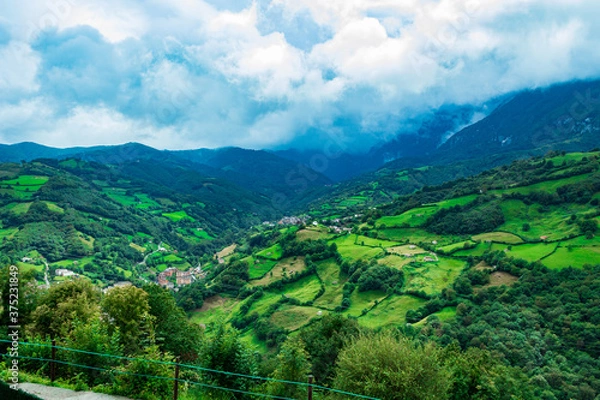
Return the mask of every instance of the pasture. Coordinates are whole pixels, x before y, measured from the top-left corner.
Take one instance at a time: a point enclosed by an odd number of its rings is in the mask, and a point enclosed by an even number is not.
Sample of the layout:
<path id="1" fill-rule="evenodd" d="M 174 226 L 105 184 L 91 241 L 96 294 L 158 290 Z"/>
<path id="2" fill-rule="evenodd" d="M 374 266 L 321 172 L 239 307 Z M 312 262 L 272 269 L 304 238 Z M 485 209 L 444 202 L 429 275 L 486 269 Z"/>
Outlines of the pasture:
<path id="1" fill-rule="evenodd" d="M 472 240 L 476 241 L 485 242 L 491 242 L 507 244 L 520 244 L 524 242 L 520 237 L 515 235 L 511 233 L 503 232 L 489 232 L 491 233 L 486 233 L 473 236 Z"/>
<path id="2" fill-rule="evenodd" d="M 294 331 L 307 324 L 311 319 L 319 317 L 327 312 L 314 307 L 302 306 L 296 306 L 284 305 L 277 311 L 271 315 L 270 322 L 279 327 Z"/>
<path id="3" fill-rule="evenodd" d="M 280 244 L 278 243 L 277 243 L 261 251 L 256 253 L 256 257 L 261 257 L 267 259 L 274 260 L 276 261 L 281 259 L 283 255 L 283 251 Z"/>
<path id="4" fill-rule="evenodd" d="M 343 294 L 343 287 L 347 280 L 347 276 L 341 272 L 340 268 L 333 259 L 317 262 L 317 273 L 322 282 L 325 292 L 320 297 L 316 299 L 314 304 L 317 306 L 333 310 L 337 306 L 341 305 Z"/>
<path id="5" fill-rule="evenodd" d="M 559 247 L 556 252 L 542 260 L 543 264 L 552 269 L 562 269 L 570 266 L 576 268 L 582 268 L 585 264 L 596 265 L 600 264 L 600 247 Z"/>
<path id="6" fill-rule="evenodd" d="M 418 297 L 407 295 L 398 296 L 394 295 L 385 299 L 364 315 L 358 318 L 359 324 L 368 328 L 376 329 L 388 326 L 398 326 L 406 323 L 406 312 L 412 309 L 417 309 L 426 303 L 426 301 Z"/>
<path id="7" fill-rule="evenodd" d="M 330 242 L 336 243 L 337 249 L 343 258 L 355 261 L 362 259 L 368 259 L 375 258 L 383 253 L 383 248 L 364 246 L 355 244 L 355 242 L 357 235 L 348 234 L 338 238 Z"/>
<path id="8" fill-rule="evenodd" d="M 352 316 L 357 317 L 367 312 L 377 303 L 381 302 L 384 298 L 388 297 L 386 293 L 382 291 L 373 291 L 359 292 L 357 288 L 351 295 L 350 298 L 351 304 L 349 308 L 343 312 L 344 314 Z"/>
<path id="9" fill-rule="evenodd" d="M 416 264 L 415 263 L 404 266 L 403 268 L 405 275 L 405 290 L 418 291 L 422 291 L 429 295 L 439 294 L 445 288 L 453 284 L 453 283 L 465 267 L 464 261 L 456 260 L 451 258 L 439 257 L 439 262 L 432 262 Z"/>
<path id="10" fill-rule="evenodd" d="M 265 286 L 280 280 L 284 277 L 289 276 L 294 273 L 302 272 L 306 267 L 304 257 L 298 257 L 295 259 L 291 257 L 280 260 L 269 272 L 268 272 L 261 278 L 250 281 L 250 286 Z"/>

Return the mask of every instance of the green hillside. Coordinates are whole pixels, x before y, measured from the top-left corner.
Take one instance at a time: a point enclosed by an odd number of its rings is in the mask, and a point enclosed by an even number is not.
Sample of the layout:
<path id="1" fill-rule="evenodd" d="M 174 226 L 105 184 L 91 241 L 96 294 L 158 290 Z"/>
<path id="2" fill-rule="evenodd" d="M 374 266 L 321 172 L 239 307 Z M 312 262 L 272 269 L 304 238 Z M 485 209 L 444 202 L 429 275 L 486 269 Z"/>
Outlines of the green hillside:
<path id="1" fill-rule="evenodd" d="M 259 213 L 261 209 L 252 196 L 237 199 L 235 212 L 217 200 L 221 189 L 205 190 L 218 182 L 203 181 L 200 189 L 195 179 L 178 178 L 178 192 L 164 184 L 172 176 L 165 165 L 164 176 L 147 177 L 134 166 L 120 170 L 80 162 L 63 165 L 55 163 L 4 164 L 0 174 L 0 229 L 2 264 L 17 266 L 41 285 L 49 277 L 52 292 L 65 284 L 109 286 L 119 281 L 129 281 L 162 300 L 153 300 L 157 311 L 168 297 L 188 321 L 176 333 L 181 342 L 167 354 L 191 358 L 207 368 L 228 368 L 209 356 L 234 345 L 233 355 L 256 353 L 255 364 L 239 364 L 233 372 L 245 374 L 258 373 L 258 365 L 267 376 L 276 376 L 277 362 L 291 353 L 307 360 L 307 367 L 323 384 L 340 384 L 338 352 L 359 346 L 362 337 L 392 341 L 384 335 L 401 334 L 425 352 L 428 345 L 440 352 L 435 365 L 448 367 L 452 382 L 460 382 L 456 361 L 476 353 L 480 361 L 470 384 L 475 392 L 500 385 L 515 398 L 585 398 L 599 387 L 600 297 L 600 155 L 594 152 L 575 154 L 552 153 L 490 170 L 473 177 L 426 188 L 376 207 L 360 206 L 357 197 L 331 208 L 321 207 L 278 221 L 279 216 Z M 44 294 L 32 308 L 28 330 L 39 333 L 52 328 L 68 337 L 73 334 L 53 325 L 46 328 L 39 317 L 54 313 Z M 167 352 L 170 324 L 159 311 L 149 324 L 162 333 L 143 339 Z M 186 353 L 185 330 L 202 328 L 193 356 Z M 157 281 L 178 291 L 159 296 L 148 283 Z M 191 271 L 199 266 L 190 282 L 180 283 L 177 273 Z M 123 345 L 140 355 L 146 350 L 122 337 Z M 57 268 L 69 270 L 88 279 L 55 275 Z M 455 398 L 465 398 L 458 386 L 444 389 Z M 220 382 L 228 387 L 245 388 L 240 382 Z M 482 382 L 486 370 L 502 371 Z M 348 341 L 334 342 L 341 329 Z M 101 303 L 105 313 L 116 312 L 109 304 Z M 36 188 L 34 192 L 21 191 L 20 185 Z"/>

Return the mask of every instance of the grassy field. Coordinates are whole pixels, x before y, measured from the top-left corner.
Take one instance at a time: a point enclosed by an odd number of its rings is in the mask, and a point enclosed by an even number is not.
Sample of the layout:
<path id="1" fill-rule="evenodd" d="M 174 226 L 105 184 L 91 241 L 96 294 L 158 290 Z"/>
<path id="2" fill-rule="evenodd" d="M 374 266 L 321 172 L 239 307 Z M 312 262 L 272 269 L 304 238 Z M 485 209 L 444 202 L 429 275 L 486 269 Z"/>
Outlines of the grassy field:
<path id="1" fill-rule="evenodd" d="M 583 206 L 572 205 L 566 206 L 560 206 L 542 207 L 538 204 L 528 205 L 519 200 L 507 200 L 502 202 L 500 206 L 504 213 L 506 222 L 498 229 L 507 232 L 511 232 L 523 237 L 534 240 L 546 236 L 550 240 L 558 240 L 579 232 L 579 228 L 576 224 L 568 223 L 571 215 L 588 209 Z M 525 223 L 530 224 L 530 230 L 526 232 L 522 228 Z"/>
<path id="2" fill-rule="evenodd" d="M 560 247 L 550 256 L 542 260 L 543 264 L 552 269 L 562 269 L 571 266 L 575 268 L 581 268 L 586 264 L 596 265 L 600 263 L 600 247 L 574 247 L 570 248 L 564 247 Z"/>
<path id="3" fill-rule="evenodd" d="M 422 291 L 430 295 L 436 294 L 440 293 L 442 289 L 451 285 L 464 269 L 465 265 L 464 261 L 456 260 L 451 258 L 439 257 L 439 262 L 432 262 L 420 264 L 411 264 L 403 267 L 406 281 L 405 286 L 406 290 Z"/>
<path id="4" fill-rule="evenodd" d="M 600 154 L 600 152 L 593 152 L 587 153 L 575 152 L 559 156 L 548 159 L 556 165 L 560 165 L 564 162 L 579 162 L 585 157 L 589 158 Z"/>
<path id="5" fill-rule="evenodd" d="M 47 182 L 50 179 L 46 176 L 22 175 L 15 179 L 9 180 L 4 180 L 0 181 L 0 185 L 23 186 L 38 187 L 36 190 Z"/>
<path id="6" fill-rule="evenodd" d="M 430 317 L 435 316 L 442 322 L 448 321 L 456 316 L 456 307 L 446 307 L 441 310 L 428 316 L 420 321 L 412 325 L 419 327 L 420 327 L 424 326 L 426 322 Z"/>
<path id="7" fill-rule="evenodd" d="M 426 250 L 423 249 L 415 245 L 403 245 L 401 246 L 397 246 L 391 247 L 386 249 L 388 253 L 399 255 L 408 255 L 413 256 L 419 254 L 426 253 Z"/>
<path id="8" fill-rule="evenodd" d="M 347 276 L 341 272 L 340 268 L 333 259 L 317 262 L 317 273 L 320 278 L 325 289 L 325 293 L 316 300 L 314 304 L 318 306 L 333 310 L 336 306 L 341 305 L 343 294 L 343 286 L 347 280 Z"/>
<path id="9" fill-rule="evenodd" d="M 357 288 L 350 296 L 351 305 L 348 309 L 344 311 L 344 314 L 356 317 L 360 316 L 364 311 L 372 308 L 375 304 L 375 302 L 381 302 L 388 295 L 382 291 L 376 291 L 358 292 Z"/>
<path id="10" fill-rule="evenodd" d="M 553 193 L 560 187 L 568 184 L 577 183 L 591 176 L 591 174 L 587 173 L 589 174 L 584 174 L 567 178 L 549 181 L 546 181 L 528 186 L 524 186 L 507 189 L 495 190 L 490 191 L 489 193 L 498 194 L 498 195 L 514 193 L 529 194 L 533 192 L 540 192 Z"/>
<path id="11" fill-rule="evenodd" d="M 388 255 L 384 257 L 377 260 L 378 264 L 383 265 L 400 270 L 402 270 L 403 266 L 415 261 L 411 258 L 407 258 L 402 256 L 394 255 Z"/>
<path id="12" fill-rule="evenodd" d="M 211 323 L 218 323 L 226 320 L 228 315 L 233 311 L 234 307 L 238 305 L 239 300 L 223 297 L 218 295 L 205 299 L 203 307 L 193 312 L 190 321 L 198 324 L 207 325 Z"/>
<path id="13" fill-rule="evenodd" d="M 10 203 L 1 208 L 7 210 L 8 210 L 14 214 L 18 215 L 22 215 L 26 213 L 29 209 L 32 203 L 31 202 L 28 202 L 24 203 Z"/>
<path id="14" fill-rule="evenodd" d="M 520 237 L 510 233 L 504 232 L 492 232 L 490 233 L 486 233 L 473 236 L 472 239 L 476 241 L 486 242 L 486 241 L 498 243 L 511 244 L 519 244 L 524 242 Z"/>
<path id="15" fill-rule="evenodd" d="M 316 318 L 327 312 L 314 307 L 294 306 L 284 305 L 270 317 L 270 321 L 275 325 L 292 331 L 296 330 L 308 323 L 311 319 Z"/>
<path id="16" fill-rule="evenodd" d="M 375 307 L 365 315 L 358 318 L 359 324 L 368 328 L 376 329 L 392 325 L 400 325 L 406 323 L 405 315 L 408 310 L 417 309 L 423 305 L 426 301 L 417 297 L 406 295 L 401 296 L 391 296 L 382 301 Z"/>
<path id="17" fill-rule="evenodd" d="M 437 212 L 440 208 L 433 206 L 428 207 L 415 208 L 396 216 L 385 216 L 377 220 L 375 224 L 377 228 L 381 228 L 382 226 L 389 227 L 418 227 L 424 224 L 428 218 Z"/>
<path id="18" fill-rule="evenodd" d="M 355 206 L 359 204 L 361 204 L 368 200 L 368 198 L 364 196 L 354 196 L 341 200 L 338 204 L 339 206 L 344 207 L 350 207 Z"/>
<path id="19" fill-rule="evenodd" d="M 321 288 L 321 285 L 318 278 L 314 275 L 310 275 L 290 284 L 286 284 L 280 292 L 288 297 L 296 299 L 301 302 L 313 301 L 316 297 Z"/>
<path id="20" fill-rule="evenodd" d="M 557 248 L 557 243 L 540 243 L 536 244 L 525 244 L 512 246 L 510 250 L 508 250 L 508 246 L 500 244 L 493 244 L 491 248 L 494 251 L 505 251 L 508 256 L 523 259 L 532 262 L 537 261 L 553 252 Z"/>
<path id="21" fill-rule="evenodd" d="M 312 240 L 324 239 L 326 240 L 330 239 L 332 235 L 328 233 L 328 228 L 316 228 L 308 227 L 298 231 L 296 234 L 297 239 L 302 241 L 311 239 Z"/>
<path id="22" fill-rule="evenodd" d="M 127 190 L 120 188 L 104 188 L 103 191 L 108 197 L 117 202 L 125 206 L 131 206 L 137 204 L 136 198 L 132 196 L 129 196 L 126 194 Z"/>
<path id="23" fill-rule="evenodd" d="M 17 228 L 8 228 L 4 229 L 0 229 L 0 241 L 4 239 L 5 238 L 10 239 L 20 230 Z"/>
<path id="24" fill-rule="evenodd" d="M 334 240 L 331 242 L 336 243 L 338 251 L 344 258 L 355 261 L 361 259 L 371 259 L 383 254 L 383 250 L 381 248 L 364 246 L 358 245 L 354 243 L 356 239 L 356 235 L 345 235 Z"/>
<path id="25" fill-rule="evenodd" d="M 461 250 L 467 245 L 475 245 L 475 242 L 471 241 L 472 240 L 468 240 L 444 246 L 437 248 L 437 250 L 443 252 L 447 254 L 450 254 L 456 251 Z"/>
<path id="26" fill-rule="evenodd" d="M 466 250 L 460 250 L 453 253 L 453 256 L 458 257 L 479 256 L 483 255 L 485 251 L 489 250 L 491 246 L 490 244 L 486 243 L 479 243 L 475 248 Z"/>
<path id="27" fill-rule="evenodd" d="M 260 315 L 266 312 L 269 307 L 277 302 L 282 299 L 282 293 L 277 293 L 265 291 L 262 297 L 253 303 L 247 313 L 249 315 L 255 312 Z"/>
<path id="28" fill-rule="evenodd" d="M 281 245 L 278 243 L 261 251 L 257 253 L 256 254 L 257 257 L 261 257 L 267 259 L 275 260 L 279 260 L 282 258 L 283 252 Z"/>
<path id="29" fill-rule="evenodd" d="M 247 262 L 249 266 L 249 275 L 250 279 L 257 279 L 261 278 L 266 274 L 273 269 L 277 262 L 272 260 L 267 260 L 258 258 L 254 259 L 253 257 L 248 257 L 242 260 Z"/>
<path id="30" fill-rule="evenodd" d="M 436 205 L 441 209 L 446 208 L 450 208 L 459 205 L 459 206 L 463 206 L 468 204 L 475 200 L 478 196 L 479 195 L 467 195 L 469 196 L 465 196 L 451 199 L 442 201 L 434 204 Z"/>
<path id="31" fill-rule="evenodd" d="M 177 222 L 186 219 L 190 220 L 195 221 L 195 219 L 188 215 L 183 209 L 179 211 L 167 213 L 164 213 L 161 215 L 169 219 L 174 222 Z"/>
<path id="32" fill-rule="evenodd" d="M 249 283 L 253 286 L 265 286 L 273 282 L 280 280 L 285 276 L 288 276 L 293 273 L 303 271 L 306 267 L 304 257 L 297 257 L 294 261 L 294 257 L 290 257 L 281 260 L 272 268 L 270 272 L 266 273 L 261 279 L 253 280 Z"/>
<path id="33" fill-rule="evenodd" d="M 394 241 L 406 242 L 407 241 L 413 244 L 430 243 L 436 241 L 439 246 L 449 245 L 459 241 L 465 240 L 468 238 L 449 235 L 445 235 L 443 236 L 428 232 L 423 229 L 415 228 L 394 228 L 392 229 L 382 229 L 378 230 L 380 237 Z"/>
<path id="34" fill-rule="evenodd" d="M 386 248 L 387 247 L 397 246 L 399 242 L 384 240 L 386 239 L 373 238 L 361 235 L 356 235 L 355 239 L 355 243 L 361 245 L 361 246 L 380 247 Z"/>

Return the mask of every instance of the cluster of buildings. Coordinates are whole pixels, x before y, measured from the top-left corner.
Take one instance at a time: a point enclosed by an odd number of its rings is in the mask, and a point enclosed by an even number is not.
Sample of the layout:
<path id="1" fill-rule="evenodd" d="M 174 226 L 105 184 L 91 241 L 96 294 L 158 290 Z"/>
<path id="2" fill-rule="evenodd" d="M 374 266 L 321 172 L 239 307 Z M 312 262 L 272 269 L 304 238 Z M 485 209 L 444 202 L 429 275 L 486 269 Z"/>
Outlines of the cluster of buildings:
<path id="1" fill-rule="evenodd" d="M 179 287 L 189 285 L 196 279 L 200 279 L 206 276 L 206 272 L 203 271 L 199 265 L 198 267 L 184 271 L 178 269 L 173 267 L 168 268 L 164 271 L 158 274 L 157 281 L 159 285 L 168 289 L 173 289 L 177 286 Z"/>

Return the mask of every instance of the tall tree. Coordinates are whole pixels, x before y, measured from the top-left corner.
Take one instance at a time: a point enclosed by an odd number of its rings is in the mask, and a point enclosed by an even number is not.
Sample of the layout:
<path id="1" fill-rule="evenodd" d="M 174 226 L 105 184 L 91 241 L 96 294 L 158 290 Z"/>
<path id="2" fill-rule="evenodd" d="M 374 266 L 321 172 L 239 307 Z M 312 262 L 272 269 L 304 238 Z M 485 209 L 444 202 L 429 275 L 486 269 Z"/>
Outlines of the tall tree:
<path id="1" fill-rule="evenodd" d="M 154 322 L 155 318 L 150 314 L 150 307 L 148 301 L 149 294 L 143 290 L 132 286 L 121 288 L 115 288 L 109 291 L 102 302 L 102 309 L 112 331 L 118 329 L 125 354 L 136 354 L 146 346 L 154 343 Z"/>

